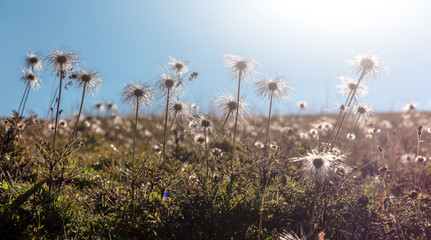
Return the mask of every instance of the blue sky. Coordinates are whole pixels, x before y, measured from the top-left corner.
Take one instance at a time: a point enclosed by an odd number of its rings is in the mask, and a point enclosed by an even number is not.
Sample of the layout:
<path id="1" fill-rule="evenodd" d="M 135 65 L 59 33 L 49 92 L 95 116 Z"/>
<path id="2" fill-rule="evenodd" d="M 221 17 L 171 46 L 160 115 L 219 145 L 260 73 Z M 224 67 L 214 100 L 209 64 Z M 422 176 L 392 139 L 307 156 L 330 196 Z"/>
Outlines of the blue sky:
<path id="1" fill-rule="evenodd" d="M 84 107 L 86 113 L 92 111 L 94 102 L 115 101 L 122 113 L 130 113 L 129 106 L 120 104 L 119 93 L 123 86 L 131 80 L 150 81 L 156 77 L 161 66 L 169 61 L 169 56 L 187 61 L 189 70 L 199 72 L 199 78 L 187 86 L 185 100 L 199 105 L 204 109 L 208 109 L 215 95 L 224 91 L 233 91 L 237 88 L 223 62 L 223 53 L 253 57 L 262 64 L 255 78 L 283 75 L 294 89 L 291 99 L 274 105 L 275 113 L 296 113 L 296 101 L 308 101 L 310 113 L 326 112 L 334 107 L 334 102 L 342 102 L 342 97 L 337 94 L 338 75 L 353 76 L 352 69 L 347 62 L 357 55 L 371 50 L 380 55 L 389 70 L 377 80 L 366 81 L 370 94 L 360 101 L 371 105 L 378 111 L 400 111 L 403 105 L 409 101 L 417 101 L 420 110 L 430 110 L 429 75 L 428 69 L 431 64 L 431 29 L 428 25 L 431 19 L 428 12 L 431 4 L 426 1 L 368 0 L 357 1 L 341 0 L 314 1 L 274 0 L 226 0 L 208 1 L 198 0 L 168 1 L 115 1 L 111 0 L 73 1 L 22 1 L 2 0 L 0 4 L 0 102 L 0 116 L 9 116 L 12 109 L 17 109 L 25 87 L 20 79 L 25 53 L 30 49 L 46 56 L 50 49 L 70 48 L 78 52 L 88 68 L 96 69 L 102 73 L 103 86 L 97 95 L 87 97 Z M 26 109 L 45 117 L 54 77 L 46 66 L 41 74 L 43 82 L 40 90 L 31 92 Z M 67 115 L 79 109 L 80 91 L 71 87 L 64 94 L 61 106 Z M 252 112 L 266 113 L 267 102 L 255 97 L 253 84 L 246 84 L 243 93 L 247 94 L 247 101 L 252 104 Z M 160 102 L 147 111 L 158 113 L 162 111 Z"/>

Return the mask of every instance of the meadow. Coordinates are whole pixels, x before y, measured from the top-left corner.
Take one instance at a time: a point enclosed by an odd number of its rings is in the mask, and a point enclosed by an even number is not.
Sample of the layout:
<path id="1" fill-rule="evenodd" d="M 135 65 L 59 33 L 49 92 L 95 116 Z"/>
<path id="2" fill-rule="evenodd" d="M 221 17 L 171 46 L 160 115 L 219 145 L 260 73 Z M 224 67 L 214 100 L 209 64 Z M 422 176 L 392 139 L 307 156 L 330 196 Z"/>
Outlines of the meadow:
<path id="1" fill-rule="evenodd" d="M 75 52 L 69 49 L 53 50 L 44 58 L 33 53 L 27 53 L 22 79 L 26 87 L 19 108 L 8 118 L 0 120 L 0 204 L 0 238 L 5 239 L 294 239 L 431 239 L 431 211 L 429 154 L 431 134 L 430 113 L 417 111 L 415 103 L 408 103 L 402 113 L 374 113 L 371 106 L 359 103 L 367 94 L 366 82 L 377 78 L 387 70 L 378 56 L 366 53 L 351 61 L 353 77 L 340 77 L 339 93 L 345 97 L 345 102 L 336 106 L 338 113 L 323 115 L 308 115 L 306 102 L 298 102 L 297 112 L 287 115 L 272 115 L 272 106 L 287 100 L 293 89 L 282 77 L 269 77 L 256 81 L 255 68 L 260 64 L 252 58 L 225 54 L 224 61 L 237 87 L 234 93 L 222 93 L 215 98 L 214 109 L 206 113 L 197 106 L 182 101 L 184 89 L 200 76 L 198 72 L 189 71 L 185 62 L 173 58 L 162 69 L 158 78 L 152 82 L 133 82 L 126 84 L 121 92 L 123 107 L 129 107 L 133 114 L 126 116 L 118 114 L 118 105 L 112 102 L 96 104 L 92 114 L 82 114 L 85 96 L 97 93 L 103 80 L 97 71 L 85 69 Z M 51 69 L 53 74 L 53 92 L 46 116 L 25 116 L 25 107 L 30 91 L 40 84 L 39 70 Z M 252 103 L 244 102 L 241 84 L 254 85 L 258 96 L 268 104 L 268 116 L 251 116 L 247 110 Z M 75 86 L 82 91 L 81 106 L 74 115 L 63 117 L 61 107 L 62 89 Z M 149 115 L 145 109 L 155 101 L 164 102 L 164 115 Z"/>

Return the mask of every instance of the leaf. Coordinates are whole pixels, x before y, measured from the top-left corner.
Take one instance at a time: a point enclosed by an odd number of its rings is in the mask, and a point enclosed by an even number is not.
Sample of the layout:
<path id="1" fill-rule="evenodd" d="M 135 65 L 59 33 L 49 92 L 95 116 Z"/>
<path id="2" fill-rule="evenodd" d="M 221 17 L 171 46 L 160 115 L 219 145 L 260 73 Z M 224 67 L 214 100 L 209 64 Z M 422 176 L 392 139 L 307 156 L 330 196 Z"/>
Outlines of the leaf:
<path id="1" fill-rule="evenodd" d="M 4 179 L 2 182 L 2 186 L 4 190 L 7 190 L 8 189 L 8 185 L 6 181 Z"/>

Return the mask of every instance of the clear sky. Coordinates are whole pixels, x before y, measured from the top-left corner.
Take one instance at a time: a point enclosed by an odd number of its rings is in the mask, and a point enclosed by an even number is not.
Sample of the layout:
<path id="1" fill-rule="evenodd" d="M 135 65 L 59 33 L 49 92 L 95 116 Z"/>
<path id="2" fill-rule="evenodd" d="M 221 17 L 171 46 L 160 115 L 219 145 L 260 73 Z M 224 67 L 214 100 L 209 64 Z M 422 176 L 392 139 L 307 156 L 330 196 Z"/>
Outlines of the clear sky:
<path id="1" fill-rule="evenodd" d="M 93 110 L 93 102 L 115 101 L 123 113 L 129 113 L 129 106 L 120 104 L 119 93 L 124 84 L 132 80 L 150 81 L 156 77 L 161 66 L 169 61 L 169 56 L 187 61 L 189 70 L 199 72 L 199 78 L 187 86 L 185 100 L 207 109 L 215 95 L 225 90 L 233 92 L 237 88 L 223 62 L 224 53 L 253 57 L 262 64 L 255 78 L 283 75 L 294 88 L 292 98 L 275 105 L 276 113 L 296 113 L 296 101 L 308 101 L 310 114 L 334 108 L 334 102 L 341 102 L 342 98 L 337 93 L 338 75 L 352 76 L 352 69 L 346 61 L 354 59 L 356 55 L 372 50 L 381 56 L 389 71 L 376 81 L 368 81 L 369 95 L 360 100 L 371 105 L 378 111 L 400 111 L 403 105 L 409 101 L 417 101 L 420 110 L 431 110 L 430 103 L 431 29 L 429 25 L 431 18 L 429 1 L 365 0 L 356 1 L 344 0 L 219 0 L 215 1 L 193 0 L 165 0 L 149 1 L 80 0 L 68 1 L 0 0 L 0 116 L 9 116 L 12 109 L 17 109 L 25 86 L 20 80 L 25 54 L 29 49 L 46 56 L 50 49 L 67 47 L 78 52 L 88 68 L 99 70 L 102 74 L 103 86 L 97 95 L 87 97 L 84 107 L 86 112 Z M 37 92 L 32 91 L 26 108 L 44 116 L 47 111 L 49 98 L 54 78 L 46 67 L 42 74 L 43 84 Z M 62 97 L 62 107 L 67 115 L 79 109 L 80 91 L 71 87 Z M 268 102 L 255 98 L 253 84 L 246 84 L 244 90 L 253 112 L 262 113 L 266 111 Z M 148 111 L 161 112 L 161 104 L 156 104 Z"/>

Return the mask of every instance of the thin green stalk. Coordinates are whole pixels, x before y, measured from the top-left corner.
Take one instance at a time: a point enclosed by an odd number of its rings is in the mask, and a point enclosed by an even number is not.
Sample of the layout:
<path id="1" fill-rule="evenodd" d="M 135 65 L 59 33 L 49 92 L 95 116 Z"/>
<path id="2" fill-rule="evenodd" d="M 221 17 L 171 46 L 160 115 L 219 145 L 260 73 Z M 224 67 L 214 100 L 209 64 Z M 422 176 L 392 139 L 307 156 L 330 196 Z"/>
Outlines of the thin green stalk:
<path id="1" fill-rule="evenodd" d="M 238 84 L 237 101 L 237 106 L 235 119 L 234 128 L 233 144 L 232 157 L 231 165 L 232 175 L 233 173 L 233 163 L 235 159 L 236 145 L 236 137 L 237 123 L 239 114 L 240 98 L 240 87 L 242 72 L 240 69 L 239 73 Z"/>
<path id="2" fill-rule="evenodd" d="M 266 192 L 268 183 L 270 176 L 270 171 L 268 171 L 267 176 L 263 176 L 267 178 L 266 179 L 263 192 L 261 206 L 260 216 L 259 223 L 258 236 L 258 240 L 260 240 L 261 230 L 262 230 L 263 218 L 264 209 L 265 197 Z M 272 107 L 273 95 L 273 93 L 271 93 L 270 98 L 270 106 L 268 115 L 268 119 L 266 133 L 265 141 L 264 154 L 264 167 L 266 168 L 266 161 L 268 154 L 268 140 L 270 123 Z"/>
<path id="3" fill-rule="evenodd" d="M 73 139 L 75 134 L 76 133 L 78 124 L 82 109 L 85 95 L 86 87 L 87 83 L 85 82 L 83 87 L 83 91 L 82 96 L 80 107 L 77 118 L 74 128 L 74 129 L 71 135 L 71 139 Z"/>
<path id="4" fill-rule="evenodd" d="M 22 107 L 20 116 L 23 116 L 25 107 L 29 94 L 31 88 L 29 87 L 28 86 L 27 92 L 25 97 L 24 102 Z"/>
<path id="5" fill-rule="evenodd" d="M 61 100 L 62 84 L 64 74 L 63 71 L 63 67 L 61 67 L 59 73 L 60 71 L 60 76 L 59 93 L 57 103 L 57 107 L 55 123 L 54 129 L 53 146 L 54 151 L 55 149 L 55 145 L 57 132 L 57 128 L 59 112 L 60 102 Z"/>
<path id="6" fill-rule="evenodd" d="M 360 83 L 365 75 L 365 71 L 362 71 L 362 72 L 355 87 L 355 88 L 352 93 L 349 101 L 347 107 L 348 110 L 356 93 L 358 87 Z M 346 110 L 341 120 L 340 124 L 338 128 L 335 136 L 331 144 L 331 149 L 332 149 L 338 137 L 339 132 L 342 126 L 344 120 L 347 114 L 347 112 Z"/>
<path id="7" fill-rule="evenodd" d="M 30 87 L 30 83 L 28 82 L 27 84 L 21 100 L 18 110 L 18 114 L 20 113 L 21 109 L 23 103 L 27 92 Z"/>
<path id="8" fill-rule="evenodd" d="M 230 111 L 224 121 L 222 125 L 215 138 L 210 145 L 211 146 L 215 143 L 219 136 L 221 132 L 224 128 L 225 124 L 226 124 L 228 119 L 230 116 L 232 112 L 233 111 Z"/>
<path id="9" fill-rule="evenodd" d="M 208 153 L 207 135 L 207 129 L 205 126 L 204 130 L 205 146 L 205 153 L 206 169 L 206 178 L 208 178 L 209 168 Z"/>
<path id="10" fill-rule="evenodd" d="M 167 97 L 165 113 L 164 133 L 163 138 L 163 144 L 162 157 L 162 161 L 165 161 L 166 159 L 166 151 L 165 153 L 166 145 L 166 139 L 167 127 L 169 104 L 170 90 L 168 87 Z"/>
<path id="11" fill-rule="evenodd" d="M 348 138 L 347 136 L 344 142 L 343 148 L 341 150 L 342 154 L 346 149 L 347 145 L 347 142 L 350 140 L 348 139 L 351 133 L 353 134 L 353 133 L 356 128 L 358 122 L 361 116 L 360 114 L 359 114 L 356 119 L 354 124 L 352 128 L 352 131 L 348 133 Z"/>
<path id="12" fill-rule="evenodd" d="M 271 115 L 272 107 L 273 97 L 273 93 L 271 93 L 270 98 L 270 106 L 268 115 L 268 119 L 266 133 L 265 141 L 264 152 L 265 156 L 264 156 L 266 159 L 268 152 L 268 141 L 269 131 Z"/>
<path id="13" fill-rule="evenodd" d="M 137 132 L 138 115 L 139 105 L 139 98 L 137 98 L 136 111 L 135 121 L 134 132 L 133 143 L 132 156 L 132 160 L 134 163 L 135 159 L 135 144 Z"/>

